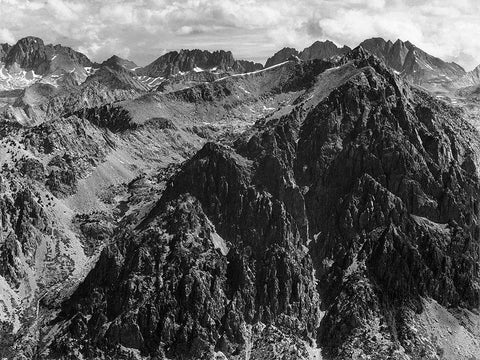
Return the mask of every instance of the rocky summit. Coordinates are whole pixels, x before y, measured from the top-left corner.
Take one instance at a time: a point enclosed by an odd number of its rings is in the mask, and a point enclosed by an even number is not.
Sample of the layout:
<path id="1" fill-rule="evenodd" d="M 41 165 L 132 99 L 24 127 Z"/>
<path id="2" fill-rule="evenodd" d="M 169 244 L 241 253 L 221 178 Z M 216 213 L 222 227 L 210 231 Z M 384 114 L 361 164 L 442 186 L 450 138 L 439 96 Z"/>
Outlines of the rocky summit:
<path id="1" fill-rule="evenodd" d="M 478 69 L 467 73 L 459 66 L 433 57 L 407 41 L 366 40 L 356 48 L 340 47 L 329 41 L 317 42 L 300 52 L 287 47 L 269 58 L 265 66 L 246 60 L 236 60 L 230 51 L 185 50 L 168 52 L 144 68 L 116 55 L 96 64 L 77 51 L 58 45 L 45 45 L 41 39 L 28 37 L 13 45 L 0 45 L 0 169 L 0 357 L 7 359 L 224 359 L 240 360 L 290 359 L 305 360 L 390 359 L 395 360 L 480 359 L 480 204 L 480 154 Z"/>
<path id="2" fill-rule="evenodd" d="M 285 61 L 294 56 L 298 57 L 303 60 L 307 60 L 329 58 L 336 56 L 345 54 L 352 49 L 346 46 L 341 48 L 331 41 L 327 40 L 325 41 L 316 41 L 310 46 L 306 48 L 300 52 L 292 48 L 285 48 L 281 50 L 274 54 L 271 58 L 267 59 L 266 66 L 267 67 L 275 65 Z"/>

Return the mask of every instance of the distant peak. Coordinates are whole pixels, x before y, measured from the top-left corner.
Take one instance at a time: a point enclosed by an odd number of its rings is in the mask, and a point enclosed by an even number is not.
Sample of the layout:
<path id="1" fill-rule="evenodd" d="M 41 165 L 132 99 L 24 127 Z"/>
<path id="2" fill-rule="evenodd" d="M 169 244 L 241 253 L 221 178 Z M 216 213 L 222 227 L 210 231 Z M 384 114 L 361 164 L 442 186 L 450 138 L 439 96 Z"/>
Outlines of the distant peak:
<path id="1" fill-rule="evenodd" d="M 131 70 L 137 67 L 137 66 L 134 62 L 122 58 L 117 55 L 113 55 L 108 59 L 103 62 L 102 65 L 111 66 L 118 66 Z"/>
<path id="2" fill-rule="evenodd" d="M 364 42 L 363 40 L 364 43 L 367 42 L 385 43 L 387 43 L 387 42 L 384 38 L 380 37 L 373 37 L 368 39 L 367 38 Z"/>
<path id="3" fill-rule="evenodd" d="M 327 40 L 322 41 L 320 40 L 315 41 L 312 45 L 317 44 L 332 44 L 336 46 L 338 46 L 332 41 L 327 39 Z"/>
<path id="4" fill-rule="evenodd" d="M 294 48 L 290 47 L 285 47 L 283 48 L 279 51 L 278 52 L 294 51 L 298 51 Z"/>
<path id="5" fill-rule="evenodd" d="M 21 38 L 21 39 L 17 41 L 17 44 L 24 44 L 35 43 L 44 44 L 44 42 L 41 38 L 33 36 L 26 36 L 28 37 Z"/>
<path id="6" fill-rule="evenodd" d="M 284 47 L 276 53 L 266 61 L 265 66 L 267 68 L 276 65 L 285 61 L 289 59 L 292 55 L 294 56 L 298 56 L 299 52 L 295 49 L 290 47 Z"/>

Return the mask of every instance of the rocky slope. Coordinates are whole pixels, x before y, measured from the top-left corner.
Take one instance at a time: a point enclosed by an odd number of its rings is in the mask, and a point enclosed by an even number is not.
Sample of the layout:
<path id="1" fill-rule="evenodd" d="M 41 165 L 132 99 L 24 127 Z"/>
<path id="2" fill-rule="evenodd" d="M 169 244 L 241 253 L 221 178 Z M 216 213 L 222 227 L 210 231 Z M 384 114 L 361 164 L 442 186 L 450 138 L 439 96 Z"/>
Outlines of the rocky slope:
<path id="1" fill-rule="evenodd" d="M 479 290 L 478 253 L 478 200 L 479 196 L 478 159 L 479 134 L 465 120 L 462 112 L 409 85 L 374 57 L 359 48 L 339 60 L 292 63 L 282 69 L 284 78 L 272 89 L 293 96 L 290 105 L 263 117 L 227 146 L 209 142 L 179 168 L 163 190 L 156 188 L 157 200 L 121 221 L 92 271 L 56 314 L 45 314 L 45 330 L 40 353 L 42 357 L 131 358 L 199 358 L 258 359 L 275 358 L 304 359 L 322 356 L 326 359 L 402 359 L 479 358 L 477 331 L 467 324 L 478 322 Z M 198 87 L 177 95 L 193 101 L 216 101 L 229 96 L 224 93 L 206 94 Z M 446 320 L 457 329 L 447 331 Z"/>

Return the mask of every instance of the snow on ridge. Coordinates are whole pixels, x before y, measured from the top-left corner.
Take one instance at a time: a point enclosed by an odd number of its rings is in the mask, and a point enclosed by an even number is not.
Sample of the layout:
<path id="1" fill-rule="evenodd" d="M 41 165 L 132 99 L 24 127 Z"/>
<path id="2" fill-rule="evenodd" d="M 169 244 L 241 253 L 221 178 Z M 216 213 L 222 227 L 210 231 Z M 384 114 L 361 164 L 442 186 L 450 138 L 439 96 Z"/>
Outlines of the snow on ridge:
<path id="1" fill-rule="evenodd" d="M 282 66 L 290 62 L 292 62 L 292 60 L 287 60 L 287 61 L 271 66 L 270 67 L 259 70 L 258 70 L 251 72 L 243 73 L 239 74 L 235 74 L 223 77 L 219 79 L 215 80 L 215 82 L 223 80 L 229 78 L 235 77 L 239 77 L 257 74 L 265 72 Z"/>

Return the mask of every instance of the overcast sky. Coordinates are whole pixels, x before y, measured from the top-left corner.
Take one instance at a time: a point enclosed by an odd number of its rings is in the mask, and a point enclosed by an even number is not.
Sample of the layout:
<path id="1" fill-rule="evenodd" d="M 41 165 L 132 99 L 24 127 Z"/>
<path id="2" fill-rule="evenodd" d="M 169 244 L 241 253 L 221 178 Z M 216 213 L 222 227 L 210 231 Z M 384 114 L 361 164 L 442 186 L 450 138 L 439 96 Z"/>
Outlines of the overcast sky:
<path id="1" fill-rule="evenodd" d="M 111 1 L 87 0 L 0 0 L 0 42 L 13 43 L 24 36 L 33 35 L 43 38 L 47 43 L 61 43 L 82 51 L 95 61 L 101 61 L 114 54 L 130 59 L 141 65 L 149 63 L 167 51 L 184 48 L 219 49 L 232 50 L 236 58 L 243 58 L 264 62 L 266 58 L 284 46 L 295 47 L 300 50 L 317 40 L 330 39 L 338 44 L 353 47 L 366 38 L 378 36 L 393 40 L 397 39 L 408 40 L 429 53 L 447 60 L 457 62 L 469 70 L 480 63 L 480 0 L 239 0 L 133 0 Z"/>

